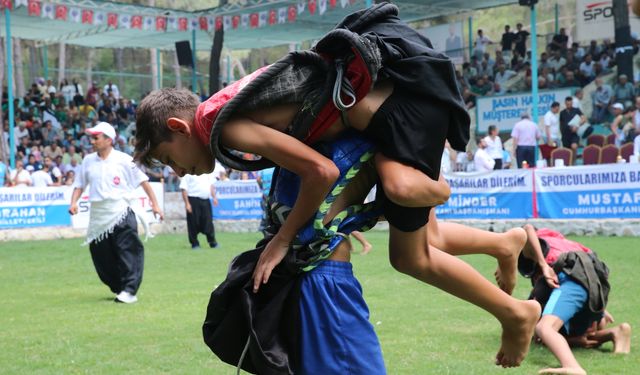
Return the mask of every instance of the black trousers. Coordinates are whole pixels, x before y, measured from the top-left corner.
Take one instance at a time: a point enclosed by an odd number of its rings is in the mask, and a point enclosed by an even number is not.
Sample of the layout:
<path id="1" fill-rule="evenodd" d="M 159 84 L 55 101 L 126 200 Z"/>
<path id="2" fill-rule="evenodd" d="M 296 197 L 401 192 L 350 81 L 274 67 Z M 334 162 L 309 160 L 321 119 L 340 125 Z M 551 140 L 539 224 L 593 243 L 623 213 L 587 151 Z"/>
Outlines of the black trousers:
<path id="1" fill-rule="evenodd" d="M 526 160 L 530 168 L 531 167 L 535 167 L 535 146 L 517 146 L 516 151 L 517 168 L 522 168 L 522 162 Z"/>
<path id="2" fill-rule="evenodd" d="M 200 233 L 204 233 L 210 246 L 217 244 L 215 237 L 215 231 L 212 219 L 212 215 L 211 204 L 209 200 L 195 197 L 187 197 L 192 208 L 192 212 L 186 215 L 187 220 L 188 238 L 192 246 L 199 245 L 197 235 Z"/>
<path id="3" fill-rule="evenodd" d="M 144 262 L 144 248 L 137 231 L 137 223 L 135 215 L 130 209 L 125 219 L 121 221 L 107 237 L 98 242 L 94 241 L 90 242 L 90 251 L 95 268 L 101 281 L 109 287 L 113 293 L 119 293 L 122 291 L 126 291 L 132 294 L 136 294 L 142 281 Z"/>
<path id="4" fill-rule="evenodd" d="M 501 159 L 493 159 L 495 163 L 494 166 L 494 170 L 499 170 L 503 169 L 503 167 L 502 163 L 503 159 L 499 158 Z"/>

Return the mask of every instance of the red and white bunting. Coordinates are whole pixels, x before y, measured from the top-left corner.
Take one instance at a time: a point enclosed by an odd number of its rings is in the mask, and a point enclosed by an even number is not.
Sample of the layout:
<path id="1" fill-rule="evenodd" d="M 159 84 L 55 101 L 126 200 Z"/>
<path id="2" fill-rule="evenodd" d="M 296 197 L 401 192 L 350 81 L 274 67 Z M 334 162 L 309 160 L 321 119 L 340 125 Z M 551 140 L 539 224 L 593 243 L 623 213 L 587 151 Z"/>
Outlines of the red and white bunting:
<path id="1" fill-rule="evenodd" d="M 208 24 L 207 17 L 203 16 L 200 16 L 199 19 L 199 29 L 203 31 L 208 31 Z"/>
<path id="2" fill-rule="evenodd" d="M 81 16 L 81 9 L 76 7 L 73 7 L 69 9 L 69 19 L 74 22 L 76 23 L 80 23 L 82 19 Z"/>
<path id="3" fill-rule="evenodd" d="M 82 12 L 82 23 L 85 24 L 94 24 L 94 13 L 92 10 L 88 9 L 83 9 Z"/>
<path id="4" fill-rule="evenodd" d="M 282 24 L 286 23 L 287 17 L 287 8 L 285 7 L 279 7 L 277 11 L 278 13 L 277 18 L 277 22 L 278 24 Z"/>
<path id="5" fill-rule="evenodd" d="M 143 29 L 146 30 L 153 30 L 155 22 L 155 18 L 152 16 L 144 16 L 143 21 Z"/>
<path id="6" fill-rule="evenodd" d="M 28 3 L 28 15 L 30 16 L 34 16 L 38 17 L 41 16 L 41 2 L 36 0 L 29 0 Z"/>
<path id="7" fill-rule="evenodd" d="M 54 19 L 55 13 L 54 5 L 49 3 L 46 3 L 42 5 L 41 17 L 44 18 Z"/>
<path id="8" fill-rule="evenodd" d="M 143 26 L 143 17 L 140 15 L 133 15 L 131 18 L 131 28 L 133 29 L 137 29 L 141 30 Z"/>
<path id="9" fill-rule="evenodd" d="M 327 0 L 319 0 L 318 11 L 319 9 L 319 14 L 322 15 L 327 11 Z"/>
<path id="10" fill-rule="evenodd" d="M 167 28 L 167 18 L 162 16 L 157 16 L 155 20 L 155 27 L 156 31 L 165 31 Z"/>
<path id="11" fill-rule="evenodd" d="M 273 8 L 257 12 L 215 16 L 215 14 L 192 16 L 160 16 L 101 11 L 83 7 L 83 5 L 70 7 L 68 5 L 58 4 L 40 0 L 0 0 L 0 7 L 11 9 L 24 6 L 29 16 L 45 18 L 61 21 L 80 23 L 88 25 L 107 25 L 114 28 L 166 31 L 184 31 L 198 30 L 207 31 L 223 29 L 228 30 L 242 28 L 259 28 L 279 24 L 292 23 L 296 22 L 298 17 L 307 10 L 310 15 L 323 15 L 330 9 L 337 7 L 338 0 L 299 0 L 288 6 Z M 354 4 L 355 0 L 339 0 L 340 8 L 344 8 L 351 4 Z"/>
<path id="12" fill-rule="evenodd" d="M 0 0 L 0 10 L 8 9 L 10 12 L 13 8 L 13 4 L 12 0 Z"/>

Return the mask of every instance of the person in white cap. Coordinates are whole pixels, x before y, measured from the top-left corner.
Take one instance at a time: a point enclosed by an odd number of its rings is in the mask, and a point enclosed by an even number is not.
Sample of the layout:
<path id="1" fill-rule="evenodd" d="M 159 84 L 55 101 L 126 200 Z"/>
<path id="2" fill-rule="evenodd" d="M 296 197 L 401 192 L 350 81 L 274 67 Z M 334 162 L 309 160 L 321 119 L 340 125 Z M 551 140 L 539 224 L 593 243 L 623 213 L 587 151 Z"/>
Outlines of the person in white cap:
<path id="1" fill-rule="evenodd" d="M 134 190 L 140 185 L 149 197 L 154 215 L 162 219 L 163 215 L 147 177 L 133 162 L 131 156 L 112 148 L 116 134 L 114 128 L 106 122 L 101 122 L 86 131 L 90 136 L 95 152 L 85 156 L 75 180 L 69 211 L 72 216 L 78 213 L 78 201 L 85 188 L 89 185 L 90 217 L 86 241 L 89 245 L 93 262 L 99 277 L 116 295 L 114 302 L 133 303 L 137 301 L 136 295 L 142 280 L 144 257 L 144 247 L 138 236 L 136 215 L 130 203 Z M 149 232 L 143 215 L 137 214 L 144 226 L 148 236 Z"/>
<path id="2" fill-rule="evenodd" d="M 620 147 L 625 140 L 625 132 L 623 128 L 625 124 L 624 107 L 623 103 L 615 103 L 611 106 L 614 118 L 610 125 L 611 132 L 616 135 L 615 142 L 616 146 Z"/>

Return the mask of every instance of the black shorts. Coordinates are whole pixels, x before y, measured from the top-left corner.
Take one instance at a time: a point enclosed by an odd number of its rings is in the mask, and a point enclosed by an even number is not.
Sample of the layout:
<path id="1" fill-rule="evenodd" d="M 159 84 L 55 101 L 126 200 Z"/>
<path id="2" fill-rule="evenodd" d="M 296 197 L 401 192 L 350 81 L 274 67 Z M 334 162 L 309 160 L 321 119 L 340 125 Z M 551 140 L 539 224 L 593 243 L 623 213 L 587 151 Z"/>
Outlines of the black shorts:
<path id="1" fill-rule="evenodd" d="M 580 139 L 579 136 L 575 133 L 574 133 L 563 134 L 562 139 L 563 147 L 567 148 L 571 148 L 572 143 L 579 144 Z"/>
<path id="2" fill-rule="evenodd" d="M 420 170 L 432 179 L 437 181 L 440 171 L 441 159 L 451 117 L 451 110 L 447 104 L 436 99 L 419 96 L 408 91 L 396 87 L 390 97 L 385 101 L 374 115 L 365 132 L 377 144 L 379 152 L 392 159 L 404 163 Z M 395 227 L 406 232 L 414 231 L 427 224 L 430 207 L 424 207 L 412 208 L 400 206 L 390 201 L 379 182 L 376 199 L 382 205 L 386 219 Z"/>

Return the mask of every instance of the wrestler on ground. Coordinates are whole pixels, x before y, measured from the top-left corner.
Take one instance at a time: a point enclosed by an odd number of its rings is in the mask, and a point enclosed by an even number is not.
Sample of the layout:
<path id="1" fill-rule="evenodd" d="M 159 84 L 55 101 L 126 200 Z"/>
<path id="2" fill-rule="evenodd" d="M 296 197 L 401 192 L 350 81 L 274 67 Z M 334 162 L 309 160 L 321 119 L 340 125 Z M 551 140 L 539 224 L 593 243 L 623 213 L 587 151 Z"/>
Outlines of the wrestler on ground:
<path id="1" fill-rule="evenodd" d="M 102 122 L 87 130 L 95 152 L 84 157 L 80 170 L 74 181 L 74 188 L 69 209 L 71 215 L 78 214 L 78 201 L 86 187 L 89 185 L 90 217 L 86 241 L 89 245 L 93 262 L 99 277 L 116 295 L 114 302 L 133 303 L 137 301 L 136 295 L 142 281 L 144 258 L 144 247 L 138 236 L 136 215 L 131 206 L 132 193 L 138 186 L 142 187 L 149 198 L 154 215 L 162 219 L 163 215 L 147 177 L 132 161 L 132 157 L 112 148 L 116 134 L 113 127 L 108 123 Z M 144 216 L 137 214 L 145 225 Z"/>
<path id="2" fill-rule="evenodd" d="M 462 131 L 449 125 L 462 126 L 459 119 L 468 117 L 463 105 L 453 105 L 461 101 L 455 88 L 456 99 L 446 102 L 438 98 L 412 94 L 412 81 L 395 77 L 387 79 L 381 78 L 369 93 L 345 114 L 350 127 L 363 133 L 377 142 L 380 151 L 374 159 L 379 180 L 377 201 L 383 206 L 384 215 L 390 224 L 390 261 L 394 268 L 475 304 L 491 313 L 500 321 L 503 328 L 502 345 L 496 357 L 497 364 L 507 367 L 518 366 L 526 355 L 539 313 L 539 305 L 531 301 L 517 301 L 490 283 L 466 263 L 429 245 L 427 238 L 427 224 L 430 207 L 445 202 L 450 193 L 449 187 L 439 175 L 440 160 L 446 137 L 454 145 L 466 145 Z M 228 121 L 221 130 L 221 142 L 228 148 L 259 155 L 299 175 L 301 179 L 301 192 L 288 218 L 262 254 L 255 271 L 254 289 L 267 282 L 274 267 L 283 259 L 295 234 L 314 213 L 338 175 L 334 164 L 298 139 L 288 134 L 289 126 L 300 109 L 300 103 L 272 105 L 243 113 Z M 213 119 L 208 117 L 211 104 L 238 88 L 230 85 L 199 106 L 198 98 L 185 90 L 165 89 L 155 91 L 142 100 L 137 110 L 136 159 L 144 163 L 152 163 L 152 158 L 169 165 L 180 175 L 207 173 L 213 168 L 214 155 L 201 133 L 213 125 Z M 428 40 L 406 26 L 400 35 L 377 34 L 380 39 L 410 43 L 430 51 Z M 330 140 L 347 128 L 342 120 L 337 120 L 318 140 Z M 452 80 L 453 67 L 444 56 L 438 55 L 438 64 L 446 63 Z M 425 62 L 424 70 L 432 72 L 429 62 Z M 247 84 L 239 80 L 238 85 Z"/>
<path id="3" fill-rule="evenodd" d="M 586 347 L 594 347 L 608 341 L 613 341 L 614 353 L 629 353 L 631 341 L 631 327 L 626 322 L 607 330 L 606 325 L 614 321 L 612 316 L 605 311 L 609 289 L 608 278 L 609 270 L 590 249 L 579 243 L 566 239 L 558 232 L 546 228 L 536 229 L 528 223 L 524 228 L 527 234 L 527 243 L 523 250 L 518 263 L 519 270 L 527 277 L 531 277 L 533 286 L 532 297 L 544 307 L 542 315 L 536 327 L 536 334 L 560 362 L 560 368 L 548 368 L 540 370 L 540 374 L 564 374 L 585 375 L 586 371 L 580 366 L 570 348 L 570 344 Z"/>

